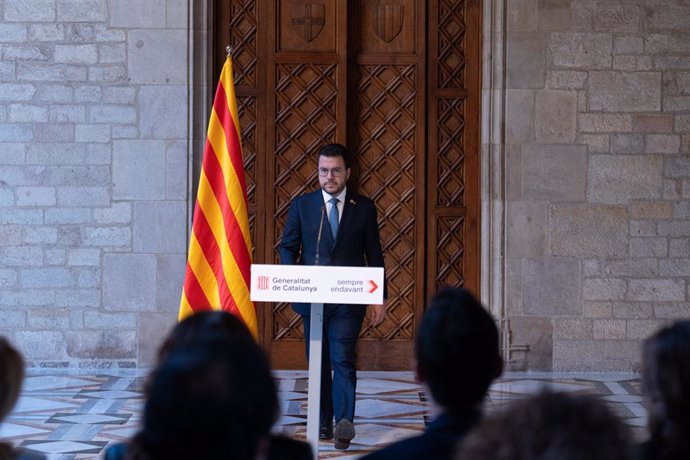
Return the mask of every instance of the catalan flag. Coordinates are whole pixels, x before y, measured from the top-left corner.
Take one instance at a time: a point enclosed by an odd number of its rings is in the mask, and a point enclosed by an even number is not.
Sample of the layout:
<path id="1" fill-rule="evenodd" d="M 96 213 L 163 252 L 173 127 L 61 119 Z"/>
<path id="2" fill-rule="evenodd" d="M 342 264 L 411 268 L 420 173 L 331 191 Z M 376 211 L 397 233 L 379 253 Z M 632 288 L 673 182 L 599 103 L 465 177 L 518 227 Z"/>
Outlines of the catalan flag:
<path id="1" fill-rule="evenodd" d="M 244 174 L 239 122 L 232 73 L 232 60 L 228 57 L 222 69 L 210 118 L 194 214 L 183 290 L 179 313 L 179 320 L 203 310 L 224 310 L 241 317 L 256 338 L 258 335 L 256 312 L 249 295 L 251 255 L 251 243 L 248 218 L 246 184 Z"/>

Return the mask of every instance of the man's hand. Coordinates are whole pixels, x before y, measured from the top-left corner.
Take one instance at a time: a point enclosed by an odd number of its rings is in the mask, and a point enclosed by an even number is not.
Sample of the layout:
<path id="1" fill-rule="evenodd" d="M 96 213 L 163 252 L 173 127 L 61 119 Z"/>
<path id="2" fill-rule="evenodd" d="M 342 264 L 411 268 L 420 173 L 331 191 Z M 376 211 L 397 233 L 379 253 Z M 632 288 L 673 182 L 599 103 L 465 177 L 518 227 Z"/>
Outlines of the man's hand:
<path id="1" fill-rule="evenodd" d="M 372 326 L 376 326 L 383 322 L 385 315 L 386 310 L 385 303 L 381 305 L 369 305 L 372 309 L 372 314 L 370 323 Z"/>

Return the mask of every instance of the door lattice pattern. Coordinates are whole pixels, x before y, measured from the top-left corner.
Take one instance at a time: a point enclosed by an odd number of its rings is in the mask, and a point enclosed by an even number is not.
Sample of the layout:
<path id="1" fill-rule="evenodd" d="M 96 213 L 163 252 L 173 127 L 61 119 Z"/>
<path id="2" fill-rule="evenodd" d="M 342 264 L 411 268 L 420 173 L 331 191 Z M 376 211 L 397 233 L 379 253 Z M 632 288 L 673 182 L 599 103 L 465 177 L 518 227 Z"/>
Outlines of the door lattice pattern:
<path id="1" fill-rule="evenodd" d="M 273 340 L 302 340 L 304 337 L 301 317 L 293 311 L 289 303 L 281 303 L 277 304 L 274 304 L 272 309 L 273 317 Z"/>
<path id="2" fill-rule="evenodd" d="M 440 99 L 438 105 L 438 138 L 439 142 L 437 162 L 438 178 L 437 206 L 463 206 L 464 192 L 464 173 L 463 168 L 465 160 L 464 149 L 464 101 L 458 97 L 451 99 Z"/>
<path id="3" fill-rule="evenodd" d="M 318 187 L 315 158 L 316 153 L 321 146 L 335 141 L 335 132 L 337 125 L 337 108 L 336 65 L 320 64 L 279 64 L 276 69 L 276 110 L 275 131 L 276 135 L 275 170 L 275 211 L 274 216 L 275 234 L 280 235 L 283 228 L 290 200 L 297 195 L 311 191 Z M 273 307 L 273 339 L 301 339 L 303 335 L 299 316 L 293 312 L 288 304 L 278 304 Z"/>
<path id="4" fill-rule="evenodd" d="M 456 217 L 439 217 L 437 221 L 437 233 L 436 237 L 438 242 L 437 247 L 438 249 L 437 286 L 452 286 L 459 287 L 464 286 L 464 253 L 463 240 L 465 236 L 464 221 L 463 215 Z"/>
<path id="5" fill-rule="evenodd" d="M 231 44 L 249 203 L 249 216 L 256 263 L 279 263 L 277 250 L 290 202 L 298 195 L 318 189 L 315 154 L 325 143 L 345 143 L 357 156 L 349 186 L 372 198 L 376 203 L 388 285 L 387 316 L 383 324 L 372 328 L 365 319 L 358 348 L 360 369 L 408 369 L 418 321 L 425 307 L 425 301 L 440 285 L 463 285 L 475 291 L 479 288 L 479 182 L 481 61 L 481 0 L 419 0 L 327 2 L 317 8 L 302 0 L 212 0 L 213 71 L 218 73 L 226 55 L 225 45 Z M 287 304 L 257 304 L 262 344 L 279 368 L 301 368 L 304 364 L 302 321 Z M 305 41 L 304 27 L 310 27 Z M 215 74 L 209 86 L 218 82 Z"/>
<path id="6" fill-rule="evenodd" d="M 414 312 L 414 293 L 418 286 L 415 280 L 415 221 L 416 217 L 415 208 L 416 189 L 415 185 L 416 97 L 415 66 L 375 65 L 364 65 L 359 68 L 360 74 L 357 94 L 359 106 L 358 133 L 358 160 L 362 173 L 359 183 L 361 189 L 376 202 L 379 214 L 379 223 L 386 268 L 389 295 L 387 319 L 379 326 L 371 327 L 366 320 L 360 336 L 404 340 L 413 340 L 415 327 Z"/>
<path id="7" fill-rule="evenodd" d="M 236 98 L 241 129 L 241 138 L 242 144 L 243 162 L 247 187 L 250 234 L 253 242 L 257 242 L 256 223 L 256 184 L 257 178 L 256 165 L 257 161 L 256 116 L 256 98 L 237 96 Z M 255 259 L 256 243 L 252 249 L 253 258 Z"/>
<path id="8" fill-rule="evenodd" d="M 250 232 L 252 240 L 255 244 L 252 250 L 253 259 L 256 260 L 257 222 L 257 153 L 259 149 L 257 142 L 257 123 L 258 115 L 257 99 L 255 95 L 247 95 L 256 90 L 257 81 L 257 11 L 256 2 L 252 0 L 231 0 L 229 4 L 230 14 L 227 41 L 232 47 L 233 71 L 233 77 L 236 88 L 236 98 L 239 120 L 243 154 L 243 160 L 247 189 Z"/>
<path id="9" fill-rule="evenodd" d="M 477 246 L 471 242 L 468 246 L 468 229 L 476 229 L 477 203 L 473 201 L 477 178 L 476 163 L 468 161 L 468 156 L 478 152 L 475 138 L 466 136 L 474 127 L 475 119 L 468 119 L 469 104 L 475 103 L 469 93 L 479 81 L 476 67 L 468 68 L 466 64 L 468 46 L 473 50 L 474 24 L 467 12 L 476 10 L 477 3 L 468 4 L 467 0 L 439 0 L 438 17 L 432 19 L 437 23 L 437 46 L 431 48 L 431 60 L 436 62 L 436 81 L 432 82 L 430 103 L 431 121 L 429 127 L 430 144 L 429 169 L 429 185 L 437 188 L 432 191 L 430 225 L 428 239 L 429 245 L 437 250 L 429 258 L 429 270 L 428 289 L 437 289 L 442 286 L 465 286 L 476 290 L 476 279 L 467 279 L 466 265 L 477 260 Z"/>
<path id="10" fill-rule="evenodd" d="M 464 20 L 465 10 L 465 2 L 456 0 L 441 0 L 439 7 L 439 16 L 438 20 L 439 36 L 438 76 L 439 82 L 439 88 L 464 88 L 465 52 L 465 24 Z"/>
<path id="11" fill-rule="evenodd" d="M 243 160 L 247 189 L 248 200 L 250 205 L 256 204 L 255 189 L 256 191 L 256 153 L 257 149 L 256 138 L 256 97 L 236 97 L 239 118 L 240 120 Z"/>
<path id="12" fill-rule="evenodd" d="M 257 83 L 257 19 L 256 2 L 253 0 L 234 0 L 231 4 L 231 10 L 229 30 L 230 34 L 230 41 L 232 48 L 234 79 L 236 86 L 241 86 L 255 87 Z"/>
<path id="13" fill-rule="evenodd" d="M 315 160 L 314 156 L 322 145 L 334 142 L 337 123 L 337 108 L 336 65 L 326 65 L 286 64 L 277 66 L 276 101 L 276 184 L 277 198 L 275 217 L 282 221 L 291 197 L 313 190 L 317 183 Z"/>

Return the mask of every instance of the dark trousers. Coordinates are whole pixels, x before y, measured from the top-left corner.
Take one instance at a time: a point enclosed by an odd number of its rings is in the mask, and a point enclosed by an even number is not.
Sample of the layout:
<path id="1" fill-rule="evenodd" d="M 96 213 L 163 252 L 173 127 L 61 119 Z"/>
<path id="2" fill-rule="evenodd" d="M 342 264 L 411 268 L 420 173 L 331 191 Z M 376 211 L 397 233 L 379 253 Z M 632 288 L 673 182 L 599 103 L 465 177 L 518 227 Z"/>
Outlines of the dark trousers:
<path id="1" fill-rule="evenodd" d="M 342 419 L 353 421 L 355 408 L 356 378 L 356 344 L 366 310 L 366 305 L 337 305 L 325 304 L 324 309 L 324 323 L 322 349 L 321 395 L 320 408 L 320 419 L 322 424 L 333 420 L 334 415 L 336 423 Z M 303 315 L 307 359 L 309 356 L 310 315 Z"/>

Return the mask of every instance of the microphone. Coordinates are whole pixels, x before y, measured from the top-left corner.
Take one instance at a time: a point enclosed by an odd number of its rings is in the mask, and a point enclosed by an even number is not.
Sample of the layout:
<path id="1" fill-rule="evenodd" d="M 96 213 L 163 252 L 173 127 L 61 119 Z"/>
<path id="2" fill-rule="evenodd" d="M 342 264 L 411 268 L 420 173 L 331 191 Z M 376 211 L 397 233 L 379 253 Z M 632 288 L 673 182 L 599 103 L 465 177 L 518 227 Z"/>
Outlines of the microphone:
<path id="1" fill-rule="evenodd" d="M 324 203 L 321 207 L 321 211 L 320 222 L 316 243 L 316 247 L 315 264 L 313 265 L 319 265 L 320 261 L 320 240 L 321 242 L 323 224 L 325 211 L 325 204 Z"/>

